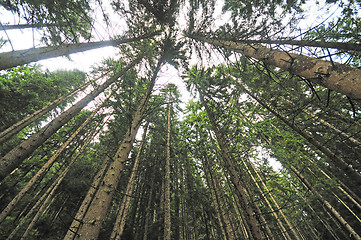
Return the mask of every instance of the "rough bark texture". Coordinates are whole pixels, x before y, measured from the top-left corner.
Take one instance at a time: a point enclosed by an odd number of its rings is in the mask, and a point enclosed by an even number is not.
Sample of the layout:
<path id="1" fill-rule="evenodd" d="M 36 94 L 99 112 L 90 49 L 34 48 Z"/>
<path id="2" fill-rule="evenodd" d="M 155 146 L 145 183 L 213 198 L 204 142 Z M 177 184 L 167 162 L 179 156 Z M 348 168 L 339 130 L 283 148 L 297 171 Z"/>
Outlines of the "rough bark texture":
<path id="1" fill-rule="evenodd" d="M 132 67 L 139 61 L 135 61 L 125 68 L 119 73 L 109 79 L 103 84 L 99 86 L 89 94 L 82 99 L 70 108 L 41 129 L 9 152 L 5 156 L 1 158 L 0 163 L 0 180 L 7 176 L 12 171 L 21 164 L 21 162 L 33 152 L 38 147 L 53 134 L 78 113 L 91 101 L 101 93 L 108 87 L 113 83 L 125 72 Z"/>
<path id="2" fill-rule="evenodd" d="M 144 128 L 143 136 L 142 137 L 142 141 L 139 147 L 135 162 L 132 171 L 131 175 L 129 179 L 127 187 L 121 204 L 113 229 L 110 239 L 113 240 L 120 240 L 121 236 L 123 233 L 126 219 L 129 207 L 130 202 L 134 187 L 140 161 L 140 157 L 145 140 L 148 126 L 148 122 L 147 124 Z"/>
<path id="3" fill-rule="evenodd" d="M 45 59 L 51 58 L 68 55 L 74 53 L 95 49 L 103 47 L 112 46 L 116 47 L 118 45 L 125 43 L 136 41 L 156 35 L 158 32 L 148 34 L 135 38 L 114 40 L 94 42 L 74 44 L 68 44 L 56 46 L 43 47 L 37 48 L 32 48 L 28 49 L 9 52 L 0 53 L 0 70 L 18 66 Z"/>
<path id="4" fill-rule="evenodd" d="M 128 156 L 132 148 L 133 143 L 141 122 L 143 118 L 147 103 L 149 99 L 159 70 L 163 61 L 159 61 L 153 76 L 149 84 L 146 92 L 138 106 L 132 120 L 131 125 L 118 149 L 108 170 L 105 175 L 101 185 L 96 193 L 94 198 L 89 207 L 89 208 L 84 216 L 82 223 L 75 239 L 89 240 L 97 239 L 98 237 L 103 220 L 106 216 L 113 195 L 119 182 L 120 174 L 124 167 L 123 163 L 128 159 Z"/>
<path id="5" fill-rule="evenodd" d="M 166 158 L 164 182 L 165 182 L 164 203 L 164 240 L 170 240 L 171 238 L 171 212 L 170 214 L 171 209 L 170 204 L 170 154 L 171 148 L 170 144 L 171 136 L 171 109 L 172 111 L 171 99 L 169 99 L 168 107 L 167 128 Z"/>
<path id="6" fill-rule="evenodd" d="M 206 110 L 207 114 L 212 126 L 214 131 L 223 157 L 227 168 L 229 172 L 232 183 L 235 187 L 238 195 L 241 202 L 241 207 L 245 214 L 245 220 L 249 225 L 252 236 L 255 239 L 262 239 L 261 232 L 256 218 L 252 209 L 251 208 L 245 192 L 245 190 L 242 184 L 246 184 L 239 177 L 237 172 L 232 163 L 230 153 L 229 155 L 228 149 L 226 145 L 223 141 L 223 137 L 216 124 L 212 113 L 204 101 L 201 92 L 200 94 L 202 103 Z"/>
<path id="7" fill-rule="evenodd" d="M 361 69 L 353 68 L 347 65 L 335 63 L 301 55 L 274 50 L 265 47 L 257 46 L 253 46 L 243 43 L 239 43 L 231 41 L 207 39 L 207 38 L 200 36 L 189 36 L 189 37 L 202 42 L 207 42 L 215 46 L 224 48 L 228 50 L 238 52 L 244 54 L 245 56 L 257 59 L 271 65 L 278 67 L 283 70 L 288 71 L 293 74 L 301 76 L 334 91 L 342 93 L 348 96 L 352 99 L 361 99 Z"/>
<path id="8" fill-rule="evenodd" d="M 25 186 L 14 198 L 1 213 L 0 216 L 0 222 L 2 222 L 5 218 L 22 198 L 30 189 L 43 175 L 53 164 L 61 154 L 81 131 L 82 131 L 93 118 L 97 113 L 99 110 L 108 99 L 107 99 L 91 114 L 67 140 L 56 152 L 40 169 L 29 181 Z"/>

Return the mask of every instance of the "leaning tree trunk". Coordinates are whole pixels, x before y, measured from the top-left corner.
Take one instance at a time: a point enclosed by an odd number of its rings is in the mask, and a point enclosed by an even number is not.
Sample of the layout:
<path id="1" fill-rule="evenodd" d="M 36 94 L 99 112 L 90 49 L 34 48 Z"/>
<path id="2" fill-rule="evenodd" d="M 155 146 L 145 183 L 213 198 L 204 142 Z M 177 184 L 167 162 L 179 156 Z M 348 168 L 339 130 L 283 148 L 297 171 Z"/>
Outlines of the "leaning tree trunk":
<path id="1" fill-rule="evenodd" d="M 165 173 L 164 180 L 165 184 L 164 201 L 164 240 L 170 240 L 171 238 L 171 216 L 170 195 L 170 154 L 171 148 L 170 144 L 171 136 L 171 112 L 172 108 L 171 99 L 171 93 L 169 93 L 169 100 L 168 107 L 167 128 L 167 135 L 166 152 Z"/>
<path id="2" fill-rule="evenodd" d="M 333 206 L 318 193 L 308 181 L 294 166 L 291 165 L 289 166 L 292 171 L 313 194 L 321 201 L 323 205 L 340 223 L 348 232 L 350 237 L 354 239 L 361 240 L 361 238 L 357 233 L 341 215 Z"/>
<path id="3" fill-rule="evenodd" d="M 1 223 L 23 197 L 30 189 L 43 175 L 53 164 L 62 153 L 69 145 L 74 139 L 88 124 L 98 112 L 99 110 L 103 105 L 109 98 L 108 98 L 91 114 L 67 140 L 55 153 L 41 168 L 29 181 L 24 187 L 13 199 L 5 208 L 0 214 L 0 223 Z"/>
<path id="4" fill-rule="evenodd" d="M 144 128 L 143 136 L 142 137 L 142 141 L 139 147 L 137 155 L 134 164 L 131 175 L 129 179 L 127 187 L 120 207 L 111 235 L 110 239 L 113 240 L 120 240 L 121 237 L 123 233 L 126 219 L 133 190 L 135 184 L 136 176 L 138 173 L 138 171 L 140 159 L 141 154 L 145 140 L 148 126 L 149 122 L 148 122 Z"/>
<path id="5" fill-rule="evenodd" d="M 40 204 L 45 198 L 46 197 L 50 199 L 59 185 L 70 169 L 73 164 L 84 151 L 93 138 L 102 129 L 101 124 L 99 128 L 97 131 L 95 130 L 84 140 L 84 144 L 74 157 L 70 164 L 68 166 L 64 171 L 58 178 L 48 189 L 33 207 L 27 214 L 24 218 L 22 218 L 20 222 L 8 237 L 7 240 L 9 240 L 13 239 L 15 235 L 26 222 L 26 220 L 30 217 Z"/>
<path id="6" fill-rule="evenodd" d="M 266 63 L 277 67 L 283 70 L 288 71 L 293 74 L 298 75 L 334 91 L 342 93 L 353 99 L 361 99 L 361 69 L 351 67 L 347 65 L 343 64 L 334 63 L 298 54 L 290 53 L 259 46 L 254 46 L 243 43 L 239 43 L 231 41 L 211 39 L 201 36 L 189 35 L 190 38 L 203 42 L 207 42 L 215 46 L 223 48 L 232 51 L 238 52 L 248 57 L 257 59 Z"/>
<path id="7" fill-rule="evenodd" d="M 127 71 L 139 62 L 139 58 L 134 61 L 117 74 L 109 79 L 103 84 L 99 86 L 94 90 L 70 108 L 41 129 L 9 152 L 5 156 L 1 158 L 0 163 L 0 181 L 4 178 L 23 162 L 22 161 L 32 153 L 36 149 L 46 140 L 66 123 L 78 113 L 91 101 L 101 93 Z"/>
<path id="8" fill-rule="evenodd" d="M 13 136 L 23 129 L 25 127 L 34 122 L 46 113 L 63 102 L 67 99 L 72 97 L 80 92 L 90 85 L 93 82 L 103 77 L 107 74 L 110 72 L 108 72 L 95 79 L 84 84 L 72 92 L 60 97 L 37 111 L 33 113 L 16 123 L 11 126 L 2 132 L 0 134 L 0 144 L 6 141 Z"/>
<path id="9" fill-rule="evenodd" d="M 208 157 L 206 153 L 202 155 L 204 155 L 204 158 L 202 158 L 202 162 L 204 174 L 204 177 L 209 188 L 214 209 L 215 209 L 216 215 L 216 219 L 218 220 L 220 231 L 221 229 L 222 236 L 224 240 L 227 240 L 227 236 L 224 228 L 221 216 L 221 209 L 217 200 L 217 197 L 215 192 L 215 188 L 213 185 L 213 181 L 211 181 L 210 176 L 208 169 Z"/>
<path id="10" fill-rule="evenodd" d="M 357 186 L 361 186 L 361 174 L 358 172 L 349 164 L 343 159 L 337 156 L 336 157 L 336 153 L 332 152 L 329 148 L 325 147 L 322 143 L 318 141 L 306 132 L 302 130 L 293 124 L 284 116 L 280 114 L 274 109 L 259 98 L 253 94 L 244 86 L 240 82 L 240 85 L 248 95 L 254 99 L 261 105 L 272 113 L 292 129 L 299 134 L 304 138 L 311 144 L 331 159 L 333 164 L 340 168 L 344 170 L 347 175 L 351 178 L 355 180 Z"/>
<path id="11" fill-rule="evenodd" d="M 164 58 L 161 58 L 151 79 L 146 92 L 139 104 L 133 118 L 131 125 L 118 149 L 108 170 L 105 175 L 104 179 L 88 209 L 84 216 L 83 221 L 77 234 L 75 239 L 97 239 L 98 237 L 103 220 L 106 216 L 109 207 L 111 203 L 112 197 L 119 181 L 120 175 L 124 166 L 123 164 L 127 159 L 130 152 L 138 130 L 145 113 L 147 104 L 153 89 L 158 72 L 162 64 Z"/>
<path id="12" fill-rule="evenodd" d="M 293 45 L 303 47 L 312 47 L 331 48 L 340 50 L 353 51 L 361 51 L 361 44 L 355 43 L 330 42 L 315 41 L 303 40 L 292 40 L 283 39 L 279 40 L 235 40 L 234 42 L 238 43 L 251 44 L 264 44 L 285 45 Z"/>
<path id="13" fill-rule="evenodd" d="M 42 28 L 52 26 L 56 26 L 56 24 L 49 24 L 43 23 L 45 24 L 39 23 L 35 23 L 37 24 L 25 24 L 5 25 L 1 25 L 0 30 L 0 31 L 13 30 L 17 30 L 33 28 Z"/>
<path id="14" fill-rule="evenodd" d="M 20 50 L 9 52 L 0 53 L 0 70 L 6 69 L 18 66 L 45 59 L 63 56 L 68 55 L 74 53 L 86 51 L 103 47 L 112 46 L 116 47 L 117 46 L 124 43 L 132 42 L 151 37 L 159 33 L 154 31 L 154 33 L 146 34 L 139 37 L 126 39 L 112 40 L 95 42 L 72 44 L 66 44 L 57 46 L 53 46 L 36 48 L 32 48 L 24 50 Z"/>
<path id="15" fill-rule="evenodd" d="M 255 239 L 262 239 L 262 235 L 256 218 L 248 200 L 244 188 L 241 184 L 245 184 L 244 180 L 239 177 L 237 173 L 231 160 L 231 157 L 227 147 L 223 140 L 223 137 L 217 126 L 212 113 L 209 108 L 207 104 L 205 103 L 201 92 L 199 91 L 202 104 L 205 108 L 209 119 L 216 136 L 221 152 L 230 175 L 230 178 L 237 191 L 236 191 L 238 195 L 241 202 L 242 209 L 244 212 L 246 221 L 249 225 L 252 237 Z"/>

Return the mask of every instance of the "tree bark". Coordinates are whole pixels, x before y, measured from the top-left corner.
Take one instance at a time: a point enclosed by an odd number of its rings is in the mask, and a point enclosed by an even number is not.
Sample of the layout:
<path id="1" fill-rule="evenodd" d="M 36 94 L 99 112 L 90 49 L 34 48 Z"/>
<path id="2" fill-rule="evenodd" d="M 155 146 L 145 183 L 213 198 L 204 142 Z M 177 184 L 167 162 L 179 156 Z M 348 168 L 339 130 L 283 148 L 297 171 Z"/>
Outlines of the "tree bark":
<path id="1" fill-rule="evenodd" d="M 74 139 L 88 124 L 98 112 L 101 107 L 106 103 L 109 98 L 109 96 L 81 125 L 67 140 L 56 152 L 41 168 L 29 181 L 24 187 L 14 198 L 0 214 L 0 224 L 22 198 L 30 189 L 43 175 L 53 164 L 61 154 L 69 145 Z"/>
<path id="2" fill-rule="evenodd" d="M 227 240 L 227 237 L 223 224 L 220 211 L 221 211 L 221 209 L 217 200 L 217 197 L 215 192 L 215 188 L 211 179 L 210 175 L 207 160 L 208 162 L 208 158 L 206 154 L 205 152 L 204 157 L 202 162 L 205 178 L 211 194 L 212 201 L 216 214 L 216 219 L 218 220 L 219 226 L 221 230 L 222 236 L 224 240 Z"/>
<path id="3" fill-rule="evenodd" d="M 352 166 L 339 157 L 333 152 L 328 148 L 323 145 L 318 141 L 310 135 L 304 131 L 303 131 L 293 124 L 285 117 L 280 114 L 270 106 L 250 92 L 247 88 L 240 83 L 240 84 L 246 93 L 254 99 L 261 105 L 272 113 L 292 129 L 303 137 L 311 144 L 331 159 L 333 164 L 339 167 L 344 170 L 347 175 L 351 178 L 355 180 L 355 183 L 359 186 L 361 186 L 361 174 L 354 169 L 353 170 Z"/>
<path id="4" fill-rule="evenodd" d="M 149 83 L 147 90 L 138 106 L 130 126 L 117 152 L 113 158 L 113 161 L 105 175 L 101 185 L 95 195 L 94 199 L 91 203 L 88 210 L 85 215 L 81 226 L 75 239 L 97 239 L 99 234 L 102 223 L 108 211 L 114 191 L 115 191 L 119 181 L 120 175 L 124 166 L 123 164 L 127 159 L 132 147 L 135 137 L 145 113 L 147 103 L 149 99 L 156 80 L 157 74 L 164 60 L 165 59 L 161 58 Z"/>
<path id="5" fill-rule="evenodd" d="M 57 46 L 53 46 L 36 48 L 32 48 L 28 49 L 9 52 L 0 53 L 0 70 L 6 69 L 17 66 L 22 65 L 41 60 L 46 59 L 63 56 L 70 54 L 75 53 L 86 51 L 103 47 L 112 46 L 116 47 L 118 45 L 125 43 L 132 42 L 151 37 L 158 34 L 158 32 L 153 32 L 155 33 L 146 34 L 142 36 L 134 38 L 104 41 L 84 43 L 72 44 L 66 44 Z"/>
<path id="6" fill-rule="evenodd" d="M 289 167 L 308 189 L 316 196 L 322 202 L 324 207 L 333 215 L 348 232 L 350 237 L 354 239 L 361 240 L 361 238 L 356 232 L 349 224 L 333 206 L 318 193 L 308 181 L 294 166 L 290 165 Z"/>
<path id="7" fill-rule="evenodd" d="M 103 84 L 99 86 L 86 96 L 70 108 L 41 129 L 9 152 L 5 156 L 1 158 L 0 163 L 0 180 L 6 177 L 7 174 L 11 173 L 14 169 L 20 165 L 23 160 L 27 157 L 53 134 L 72 118 L 77 114 L 91 101 L 101 93 L 119 78 L 124 73 L 137 64 L 139 60 L 135 60 L 130 64 L 126 67 L 119 73 L 109 79 Z"/>
<path id="8" fill-rule="evenodd" d="M 273 50 L 265 47 L 248 45 L 248 44 L 231 41 L 211 39 L 208 39 L 202 36 L 189 35 L 190 38 L 203 42 L 207 42 L 215 46 L 223 48 L 232 51 L 238 52 L 248 57 L 254 58 L 289 72 L 293 74 L 298 75 L 334 91 L 339 92 L 348 96 L 352 99 L 361 99 L 361 69 L 353 68 L 344 64 L 333 63 L 302 55 L 284 52 L 277 50 Z"/>
<path id="9" fill-rule="evenodd" d="M 169 93 L 168 113 L 167 120 L 167 135 L 166 152 L 165 173 L 164 180 L 165 184 L 164 201 L 164 240 L 170 240 L 171 238 L 171 216 L 170 195 L 170 154 L 171 148 L 170 144 L 171 138 L 171 112 L 172 108 L 171 99 L 171 93 Z"/>
<path id="10" fill-rule="evenodd" d="M 54 195 L 55 191 L 59 185 L 70 169 L 72 165 L 84 151 L 93 138 L 101 129 L 101 127 L 97 130 L 99 131 L 94 131 L 94 133 L 89 135 L 86 140 L 85 140 L 83 145 L 71 162 L 70 162 L 68 166 L 63 172 L 57 179 L 48 189 L 27 214 L 24 218 L 22 218 L 20 222 L 8 237 L 7 240 L 9 240 L 13 239 L 15 235 L 19 230 L 25 223 L 37 208 L 43 201 L 46 197 L 47 197 L 43 204 L 44 207 L 45 202 L 49 201 L 53 195 Z M 41 209 L 37 213 L 40 217 L 39 213 Z M 33 219 L 37 217 L 35 216 Z M 34 224 L 36 223 L 35 221 Z"/>
<path id="11" fill-rule="evenodd" d="M 120 238 L 123 233 L 124 228 L 127 215 L 129 207 L 131 196 L 133 193 L 133 187 L 134 189 L 136 175 L 138 174 L 138 171 L 140 159 L 141 154 L 145 140 L 148 126 L 148 122 L 144 128 L 143 136 L 142 137 L 142 141 L 139 147 L 138 151 L 134 164 L 131 175 L 129 179 L 127 187 L 116 219 L 112 232 L 110 239 L 113 240 L 120 240 Z"/>
<path id="12" fill-rule="evenodd" d="M 219 146 L 227 168 L 229 172 L 231 181 L 237 190 L 237 193 L 240 199 L 242 208 L 245 214 L 245 218 L 247 223 L 249 224 L 252 236 L 255 239 L 261 239 L 262 237 L 260 229 L 256 218 L 252 209 L 251 208 L 245 192 L 245 188 L 241 185 L 246 183 L 239 177 L 232 163 L 230 153 L 229 155 L 228 149 L 226 145 L 223 141 L 223 137 L 221 133 L 216 125 L 213 115 L 208 106 L 204 101 L 201 91 L 200 93 L 201 101 L 206 110 L 209 119 L 216 136 Z"/>
<path id="13" fill-rule="evenodd" d="M 235 40 L 233 41 L 237 43 L 252 44 L 264 44 L 285 45 L 294 45 L 302 47 L 313 47 L 330 48 L 342 50 L 353 51 L 361 51 L 361 44 L 356 43 L 352 43 L 344 42 L 346 43 L 338 42 L 324 42 L 320 41 L 298 40 Z"/>
<path id="14" fill-rule="evenodd" d="M 105 76 L 105 74 L 102 75 L 102 76 L 89 82 L 84 84 L 77 89 L 72 92 L 60 97 L 44 107 L 33 113 L 16 123 L 11 126 L 2 132 L 0 134 L 0 144 L 6 141 L 24 128 L 38 119 L 46 113 L 66 100 L 66 99 L 71 97 L 77 94 L 81 91 L 83 90 L 93 82 L 99 79 L 100 78 Z M 108 74 L 109 72 L 105 73 Z"/>

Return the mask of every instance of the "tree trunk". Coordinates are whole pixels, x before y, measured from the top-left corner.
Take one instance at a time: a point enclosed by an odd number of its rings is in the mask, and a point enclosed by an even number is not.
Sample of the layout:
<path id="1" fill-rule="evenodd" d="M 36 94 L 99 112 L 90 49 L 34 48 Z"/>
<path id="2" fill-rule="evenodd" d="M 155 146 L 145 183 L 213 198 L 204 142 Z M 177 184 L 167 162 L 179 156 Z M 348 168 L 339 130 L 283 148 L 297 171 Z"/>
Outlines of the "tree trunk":
<path id="1" fill-rule="evenodd" d="M 352 166 L 339 157 L 333 152 L 328 148 L 304 131 L 303 131 L 293 124 L 285 117 L 280 114 L 270 106 L 263 101 L 259 98 L 254 95 L 249 91 L 242 85 L 241 85 L 246 93 L 254 99 L 261 105 L 272 113 L 292 129 L 303 137 L 310 143 L 327 156 L 331 159 L 333 164 L 344 170 L 346 174 L 348 174 L 350 178 L 354 179 L 355 182 L 360 188 L 361 184 L 361 174 L 356 171 L 356 170 L 352 168 Z"/>
<path id="2" fill-rule="evenodd" d="M 55 26 L 55 24 L 43 24 L 40 23 L 36 24 L 24 24 L 8 25 L 3 25 L 0 27 L 0 31 L 12 30 L 16 30 L 32 28 L 41 28 L 51 26 Z"/>
<path id="3" fill-rule="evenodd" d="M 221 211 L 221 209 L 217 200 L 216 194 L 215 192 L 215 188 L 211 179 L 210 175 L 207 160 L 208 162 L 208 158 L 206 154 L 204 154 L 204 159 L 202 162 L 205 178 L 210 191 L 213 205 L 216 213 L 216 217 L 219 223 L 219 226 L 224 240 L 227 240 L 227 237 L 223 224 L 220 211 Z"/>
<path id="4" fill-rule="evenodd" d="M 29 181 L 24 187 L 13 199 L 7 206 L 0 214 L 0 224 L 22 198 L 30 189 L 43 175 L 53 164 L 62 153 L 69 145 L 74 139 L 88 124 L 98 112 L 101 107 L 106 103 L 109 98 L 109 96 L 81 125 L 67 140 L 56 152 L 42 167 Z"/>
<path id="5" fill-rule="evenodd" d="M 167 123 L 167 134 L 166 153 L 165 172 L 164 183 L 165 181 L 164 204 L 164 240 L 170 240 L 171 238 L 171 216 L 170 195 L 170 154 L 171 148 L 170 144 L 171 136 L 171 112 L 172 108 L 170 92 L 169 94 L 168 112 Z"/>
<path id="6" fill-rule="evenodd" d="M 131 175 L 129 179 L 128 183 L 118 214 L 114 225 L 110 239 L 113 240 L 120 240 L 120 238 L 123 233 L 124 228 L 127 215 L 129 207 L 131 196 L 133 193 L 133 187 L 134 189 L 136 175 L 138 174 L 139 163 L 142 150 L 145 140 L 148 126 L 148 122 L 144 128 L 143 136 L 142 137 L 142 141 L 139 147 L 138 151 L 134 164 Z"/>
<path id="7" fill-rule="evenodd" d="M 46 113 L 66 100 L 66 99 L 71 97 L 77 94 L 81 91 L 83 90 L 93 82 L 104 76 L 110 72 L 107 72 L 107 73 L 94 80 L 84 84 L 77 89 L 55 100 L 54 101 L 35 112 L 26 117 L 18 122 L 14 124 L 2 132 L 0 134 L 0 144 L 6 141 L 24 128 L 38 119 Z"/>
<path id="8" fill-rule="evenodd" d="M 158 34 L 158 31 L 153 33 L 148 34 L 135 38 L 126 39 L 112 40 L 95 42 L 72 44 L 66 44 L 57 46 L 53 46 L 36 48 L 32 48 L 28 49 L 9 52 L 0 53 L 0 70 L 18 66 L 45 59 L 63 56 L 68 55 L 74 53 L 95 49 L 103 47 L 112 46 L 116 47 L 118 45 L 125 43 L 132 42 L 151 37 Z"/>
<path id="9" fill-rule="evenodd" d="M 289 167 L 308 189 L 316 196 L 322 203 L 325 208 L 333 215 L 348 232 L 350 237 L 354 239 L 361 240 L 361 238 L 355 231 L 348 223 L 340 214 L 336 209 L 332 207 L 332 205 L 319 194 L 312 186 L 308 181 L 294 166 L 290 165 Z"/>
<path id="10" fill-rule="evenodd" d="M 207 42 L 215 46 L 227 49 L 228 50 L 238 52 L 248 57 L 254 58 L 289 72 L 293 74 L 298 75 L 323 86 L 329 89 L 346 95 L 353 99 L 361 99 L 361 69 L 353 68 L 347 65 L 329 62 L 306 56 L 274 50 L 264 47 L 250 45 L 231 41 L 208 39 L 202 36 L 197 36 L 191 35 L 190 38 L 203 42 Z"/>
<path id="11" fill-rule="evenodd" d="M 83 221 L 84 216 L 87 211 L 87 210 L 95 195 L 95 194 L 99 187 L 103 179 L 105 171 L 107 170 L 110 162 L 110 158 L 106 157 L 103 163 L 98 172 L 95 176 L 92 183 L 90 188 L 87 193 L 78 211 L 75 216 L 73 221 L 67 233 L 64 238 L 64 240 L 72 240 L 78 235 L 78 231 Z"/>
<path id="12" fill-rule="evenodd" d="M 77 239 L 97 239 L 99 234 L 102 223 L 107 213 L 114 192 L 118 184 L 120 174 L 124 166 L 123 164 L 127 159 L 132 147 L 135 137 L 145 113 L 146 107 L 156 80 L 157 74 L 163 62 L 163 58 L 161 58 L 151 79 L 146 92 L 143 97 L 138 106 L 130 126 L 117 152 L 113 158 L 113 161 L 105 175 L 102 184 L 97 192 L 96 192 L 94 200 L 90 204 L 89 208 L 84 217 L 83 222 L 76 236 Z"/>
<path id="13" fill-rule="evenodd" d="M 34 224 L 35 224 L 38 219 L 42 213 L 38 213 L 43 209 L 45 209 L 46 205 L 45 203 L 49 201 L 54 194 L 57 188 L 70 169 L 72 165 L 84 151 L 92 139 L 101 129 L 101 126 L 98 131 L 94 131 L 94 133 L 89 135 L 86 140 L 85 140 L 83 145 L 71 162 L 70 162 L 68 166 L 63 172 L 57 179 L 48 189 L 43 195 L 37 202 L 34 206 L 20 222 L 8 237 L 7 240 L 11 240 L 23 225 L 24 225 L 26 221 L 32 214 L 37 208 L 44 199 L 46 197 L 47 197 L 43 204 L 42 209 L 41 207 L 36 215 L 33 219 L 32 222 L 34 221 Z M 33 226 L 29 226 L 27 231 L 29 232 Z M 36 221 L 35 221 L 34 220 L 36 217 Z M 36 216 L 39 215 L 38 217 Z"/>
<path id="14" fill-rule="evenodd" d="M 223 141 L 223 137 L 221 133 L 216 125 L 213 115 L 208 106 L 204 101 L 201 91 L 200 93 L 201 101 L 206 110 L 209 119 L 216 136 L 219 146 L 227 168 L 229 172 L 231 181 L 237 190 L 237 193 L 240 199 L 242 208 L 245 214 L 245 218 L 250 227 L 251 233 L 253 238 L 258 240 L 262 238 L 261 232 L 257 221 L 251 208 L 245 192 L 245 190 L 242 184 L 246 185 L 245 184 L 244 180 L 239 177 L 232 163 L 230 153 L 229 155 L 228 149 L 226 145 Z"/>
<path id="15" fill-rule="evenodd" d="M 119 73 L 109 79 L 103 84 L 99 86 L 86 96 L 66 111 L 52 121 L 47 125 L 42 128 L 36 133 L 17 146 L 4 156 L 0 161 L 0 180 L 6 177 L 7 174 L 11 173 L 14 169 L 20 165 L 22 161 L 32 153 L 38 147 L 53 134 L 72 118 L 78 113 L 91 101 L 101 93 L 127 71 L 137 64 L 139 60 L 135 60 L 130 64 L 126 67 Z"/>
<path id="16" fill-rule="evenodd" d="M 297 40 L 236 40 L 233 42 L 237 43 L 252 44 L 264 44 L 285 45 L 294 45 L 302 47 L 313 47 L 330 48 L 342 50 L 353 51 L 361 51 L 361 44 L 355 43 L 350 43 L 344 42 L 346 43 L 338 42 L 323 42 L 319 41 Z"/>
<path id="17" fill-rule="evenodd" d="M 353 143 L 359 146 L 361 146 L 361 142 L 350 135 L 341 130 L 334 126 L 330 123 L 315 114 L 311 112 L 306 109 L 302 109 L 302 111 L 316 120 L 317 120 L 323 125 L 331 129 L 338 134 L 349 140 Z M 285 101 L 294 105 L 296 105 L 295 103 L 283 97 L 280 98 Z"/>

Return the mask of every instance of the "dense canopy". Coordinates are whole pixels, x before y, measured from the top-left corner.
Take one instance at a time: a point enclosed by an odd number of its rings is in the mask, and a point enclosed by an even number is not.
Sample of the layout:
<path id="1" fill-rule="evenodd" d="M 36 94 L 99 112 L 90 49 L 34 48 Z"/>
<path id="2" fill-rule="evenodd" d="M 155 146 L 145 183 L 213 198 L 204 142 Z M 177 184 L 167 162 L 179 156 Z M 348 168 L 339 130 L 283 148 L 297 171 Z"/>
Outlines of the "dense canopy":
<path id="1" fill-rule="evenodd" d="M 96 1 L 73 0 L 0 1 L 0 14 L 13 17 L 1 22 L 0 87 L 0 239 L 176 239 L 180 240 L 201 239 L 361 239 L 361 114 L 360 3 L 356 1 L 328 0 L 315 3 L 311 1 L 160 0 Z M 60 69 L 52 72 L 35 62 L 57 57 L 72 57 L 74 53 L 82 53 L 85 61 L 94 57 L 94 50 L 112 46 L 112 56 L 99 62 L 86 72 Z M 25 50 L 16 36 L 23 34 L 32 38 L 20 40 L 33 45 Z"/>

